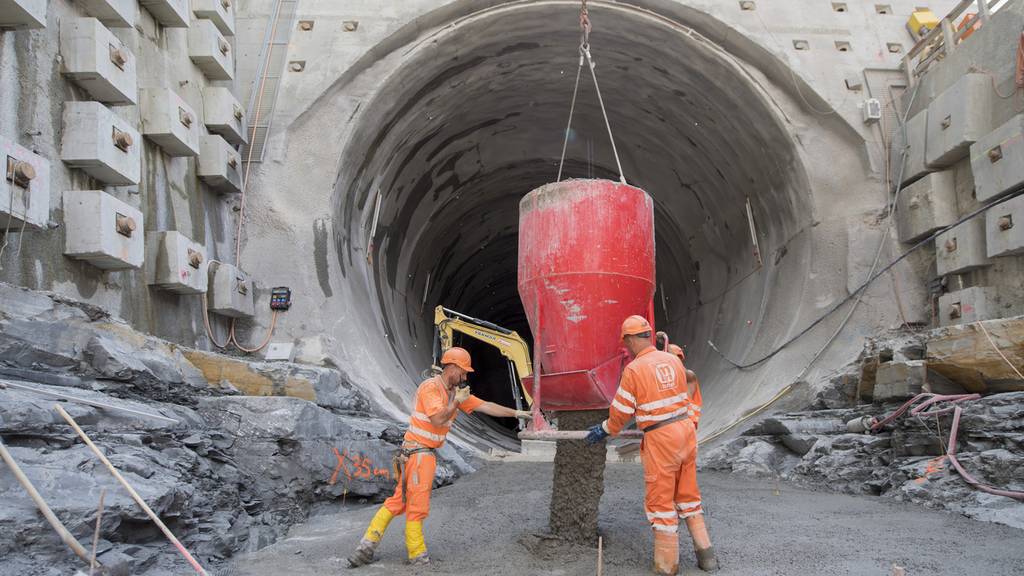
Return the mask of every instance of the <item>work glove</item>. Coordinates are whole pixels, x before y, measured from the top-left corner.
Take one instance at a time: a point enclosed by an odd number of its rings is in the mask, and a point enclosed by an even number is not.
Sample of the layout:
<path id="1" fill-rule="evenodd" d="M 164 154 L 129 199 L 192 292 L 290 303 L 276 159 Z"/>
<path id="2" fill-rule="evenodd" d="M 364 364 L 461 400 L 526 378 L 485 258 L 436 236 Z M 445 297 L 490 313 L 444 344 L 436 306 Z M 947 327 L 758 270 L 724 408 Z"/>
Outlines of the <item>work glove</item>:
<path id="1" fill-rule="evenodd" d="M 523 419 L 529 421 L 533 420 L 533 416 L 530 411 L 518 410 L 515 414 L 516 419 Z"/>
<path id="2" fill-rule="evenodd" d="M 455 393 L 455 399 L 457 404 L 460 404 L 470 398 L 471 392 L 469 386 L 464 386 L 462 387 L 457 387 Z"/>
<path id="3" fill-rule="evenodd" d="M 588 444 L 596 444 L 606 439 L 609 435 L 609 433 L 605 431 L 602 424 L 598 424 L 588 429 L 588 434 L 585 439 Z"/>

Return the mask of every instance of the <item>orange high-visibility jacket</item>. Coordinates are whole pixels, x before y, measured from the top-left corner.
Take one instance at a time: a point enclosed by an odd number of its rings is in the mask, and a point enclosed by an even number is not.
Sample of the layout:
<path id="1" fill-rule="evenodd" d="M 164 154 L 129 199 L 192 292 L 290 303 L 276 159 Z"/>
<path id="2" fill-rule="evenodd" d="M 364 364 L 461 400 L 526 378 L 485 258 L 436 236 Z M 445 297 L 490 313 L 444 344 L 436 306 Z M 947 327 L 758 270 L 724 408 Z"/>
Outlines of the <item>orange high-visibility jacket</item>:
<path id="1" fill-rule="evenodd" d="M 409 428 L 405 435 L 406 441 L 430 448 L 438 448 L 445 442 L 446 436 L 452 423 L 455 419 L 456 413 L 442 426 L 434 426 L 428 418 L 443 410 L 447 406 L 449 399 L 449 393 L 439 375 L 424 381 L 417 389 L 415 408 L 411 416 Z M 468 399 L 459 404 L 459 410 L 467 414 L 472 412 L 481 405 L 484 401 L 475 396 L 471 395 Z"/>
<path id="2" fill-rule="evenodd" d="M 650 346 L 642 351 L 625 368 L 609 412 L 609 417 L 604 424 L 606 431 L 613 435 L 617 435 L 630 419 L 635 418 L 638 427 L 642 430 L 657 423 L 676 416 L 694 417 L 693 405 L 688 397 L 685 368 L 677 356 Z"/>

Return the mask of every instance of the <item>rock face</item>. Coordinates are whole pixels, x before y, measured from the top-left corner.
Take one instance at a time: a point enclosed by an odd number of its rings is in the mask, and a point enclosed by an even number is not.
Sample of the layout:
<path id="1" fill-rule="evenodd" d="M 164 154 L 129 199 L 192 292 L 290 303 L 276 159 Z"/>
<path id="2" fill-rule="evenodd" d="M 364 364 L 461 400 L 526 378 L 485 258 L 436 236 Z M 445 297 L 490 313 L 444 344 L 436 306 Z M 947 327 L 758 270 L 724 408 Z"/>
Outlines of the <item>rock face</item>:
<path id="1" fill-rule="evenodd" d="M 38 293 L 0 286 L 0 436 L 20 466 L 68 529 L 84 544 L 91 540 L 101 490 L 106 490 L 99 551 L 101 561 L 126 563 L 131 574 L 182 574 L 191 571 L 147 517 L 53 408 L 57 400 L 42 393 L 61 394 L 176 419 L 177 423 L 70 402 L 61 403 L 152 508 L 208 570 L 237 551 L 258 549 L 275 541 L 319 503 L 384 499 L 394 488 L 390 463 L 406 426 L 378 416 L 369 399 L 337 370 L 284 363 L 253 362 L 185 349 L 137 333 L 99 311 Z M 0 555 L 3 574 L 66 575 L 83 566 L 64 546 L 5 465 L 0 469 Z M 436 483 L 444 484 L 473 469 L 451 446 L 440 450 Z M 266 386 L 251 391 L 258 396 L 238 395 L 254 382 Z"/>
<path id="2" fill-rule="evenodd" d="M 850 433 L 836 424 L 865 416 L 883 417 L 899 407 L 900 403 L 884 403 L 842 409 L 799 412 L 770 417 L 749 429 L 740 437 L 703 453 L 699 460 L 701 469 L 732 471 L 760 477 L 778 477 L 808 486 L 825 486 L 837 491 L 856 494 L 881 495 L 965 514 L 971 517 L 1024 528 L 1024 503 L 979 491 L 966 484 L 945 458 L 944 445 L 951 427 L 951 415 L 925 418 L 905 417 L 878 434 Z M 982 482 L 1012 490 L 1024 490 L 1024 392 L 993 394 L 964 405 L 958 435 L 958 459 L 964 467 Z M 935 433 L 941 431 L 942 442 Z"/>

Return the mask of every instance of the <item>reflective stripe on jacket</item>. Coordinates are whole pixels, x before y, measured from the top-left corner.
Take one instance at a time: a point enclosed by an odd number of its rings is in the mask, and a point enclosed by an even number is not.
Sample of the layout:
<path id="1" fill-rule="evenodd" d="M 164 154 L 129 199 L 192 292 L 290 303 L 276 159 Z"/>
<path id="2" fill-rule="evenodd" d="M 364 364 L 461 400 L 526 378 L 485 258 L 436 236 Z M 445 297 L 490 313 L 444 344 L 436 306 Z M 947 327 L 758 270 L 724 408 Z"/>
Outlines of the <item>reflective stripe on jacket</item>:
<path id="1" fill-rule="evenodd" d="M 415 407 L 411 415 L 409 428 L 405 435 L 405 440 L 430 448 L 438 448 L 445 442 L 447 433 L 455 419 L 455 413 L 443 426 L 436 426 L 430 422 L 430 417 L 444 410 L 449 400 L 449 393 L 439 375 L 424 381 L 417 389 Z M 467 414 L 472 412 L 481 405 L 484 401 L 470 394 L 470 397 L 459 405 L 459 410 Z"/>
<path id="2" fill-rule="evenodd" d="M 686 373 L 685 368 L 677 356 L 650 346 L 642 351 L 624 369 L 620 384 L 609 410 L 609 417 L 605 424 L 606 430 L 613 435 L 618 434 L 629 421 L 635 418 L 638 427 L 642 430 L 659 422 L 678 416 L 694 417 L 694 407 L 687 393 Z"/>

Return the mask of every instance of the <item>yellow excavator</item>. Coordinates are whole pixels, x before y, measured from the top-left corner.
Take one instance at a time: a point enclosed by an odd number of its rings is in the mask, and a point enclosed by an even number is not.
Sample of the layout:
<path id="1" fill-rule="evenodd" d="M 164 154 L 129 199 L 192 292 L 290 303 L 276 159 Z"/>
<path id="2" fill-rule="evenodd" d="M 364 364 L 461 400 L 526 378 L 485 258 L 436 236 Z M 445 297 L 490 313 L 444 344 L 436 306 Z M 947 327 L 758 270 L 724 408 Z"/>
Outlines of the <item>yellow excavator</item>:
<path id="1" fill-rule="evenodd" d="M 435 370 L 443 352 L 454 345 L 453 340 L 454 334 L 458 333 L 495 347 L 507 361 L 510 383 L 517 410 L 525 410 L 534 403 L 525 382 L 532 382 L 533 372 L 529 348 L 525 340 L 515 332 L 487 321 L 474 318 L 437 305 L 435 309 L 434 325 L 435 324 L 434 358 Z"/>

